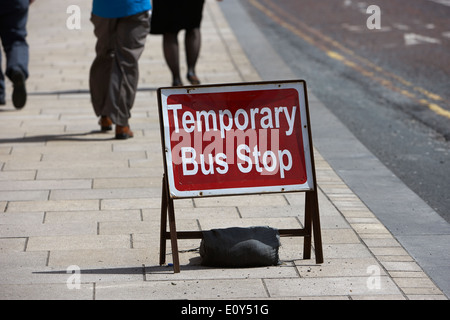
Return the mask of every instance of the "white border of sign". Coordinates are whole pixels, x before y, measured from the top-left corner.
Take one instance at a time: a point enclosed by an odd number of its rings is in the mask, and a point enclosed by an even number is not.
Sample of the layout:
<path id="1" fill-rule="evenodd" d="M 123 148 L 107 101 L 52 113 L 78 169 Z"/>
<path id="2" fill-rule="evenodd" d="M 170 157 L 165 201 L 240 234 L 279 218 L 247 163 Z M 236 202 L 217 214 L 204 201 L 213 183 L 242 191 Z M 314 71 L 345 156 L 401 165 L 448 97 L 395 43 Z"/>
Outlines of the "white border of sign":
<path id="1" fill-rule="evenodd" d="M 310 125 L 308 120 L 306 84 L 304 81 L 298 80 L 296 81 L 270 82 L 250 83 L 219 85 L 215 86 L 211 85 L 196 87 L 185 87 L 178 88 L 174 87 L 162 88 L 159 89 L 160 95 L 159 97 L 162 111 L 162 117 L 164 128 L 164 144 L 163 149 L 165 156 L 166 173 L 168 178 L 170 198 L 191 198 L 196 197 L 219 196 L 250 194 L 271 193 L 309 191 L 314 190 L 312 159 L 311 155 L 312 149 L 310 145 Z M 296 185 L 281 185 L 262 187 L 220 189 L 181 191 L 176 189 L 174 181 L 173 167 L 170 136 L 169 119 L 167 104 L 168 97 L 175 94 L 193 94 L 216 93 L 247 91 L 270 90 L 279 90 L 281 89 L 294 89 L 298 91 L 303 142 L 307 179 L 304 184 Z"/>

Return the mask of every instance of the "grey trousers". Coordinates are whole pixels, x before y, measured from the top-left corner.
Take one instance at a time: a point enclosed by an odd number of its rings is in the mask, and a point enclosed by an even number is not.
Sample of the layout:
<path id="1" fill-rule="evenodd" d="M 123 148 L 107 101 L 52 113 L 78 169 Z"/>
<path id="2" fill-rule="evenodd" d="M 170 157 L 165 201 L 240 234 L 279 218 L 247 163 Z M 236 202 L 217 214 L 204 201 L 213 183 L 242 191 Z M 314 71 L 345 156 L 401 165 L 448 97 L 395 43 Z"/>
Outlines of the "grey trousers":
<path id="1" fill-rule="evenodd" d="M 149 14 L 145 12 L 139 14 L 127 17 L 114 19 L 104 18 L 92 14 L 91 20 L 94 25 L 94 33 L 97 37 L 96 52 L 96 57 L 91 67 L 89 80 L 92 105 L 97 116 L 109 116 L 115 125 L 128 126 L 128 121 L 131 116 L 131 110 L 133 106 L 138 85 L 139 71 L 138 61 L 144 49 L 147 36 L 149 33 Z"/>

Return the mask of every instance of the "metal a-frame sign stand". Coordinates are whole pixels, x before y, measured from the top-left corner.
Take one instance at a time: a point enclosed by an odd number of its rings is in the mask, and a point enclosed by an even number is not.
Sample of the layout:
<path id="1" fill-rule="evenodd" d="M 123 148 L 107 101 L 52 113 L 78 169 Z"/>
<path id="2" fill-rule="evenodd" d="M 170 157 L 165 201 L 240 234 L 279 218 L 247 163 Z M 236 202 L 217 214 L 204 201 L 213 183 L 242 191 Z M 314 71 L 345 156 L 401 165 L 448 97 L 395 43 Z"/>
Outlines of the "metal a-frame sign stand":
<path id="1" fill-rule="evenodd" d="M 164 166 L 165 171 L 162 181 L 161 214 L 160 243 L 160 265 L 164 265 L 166 261 L 166 244 L 170 239 L 172 253 L 174 273 L 180 273 L 180 264 L 178 248 L 178 239 L 203 239 L 202 231 L 177 231 L 176 224 L 174 200 L 189 198 L 199 198 L 209 196 L 246 195 L 250 194 L 271 193 L 304 192 L 305 196 L 304 221 L 304 227 L 299 229 L 278 229 L 280 237 L 304 237 L 303 254 L 303 259 L 311 259 L 312 241 L 314 241 L 315 259 L 317 264 L 324 263 L 323 253 L 316 176 L 313 149 L 311 134 L 309 110 L 306 89 L 306 83 L 302 80 L 293 80 L 289 81 L 265 82 L 234 84 L 179 87 L 158 88 L 158 99 Z M 290 94 L 293 87 L 304 97 L 303 108 L 300 100 L 300 114 L 305 146 L 305 161 L 308 168 L 308 183 L 300 186 L 284 186 L 247 188 L 243 189 L 237 188 L 226 188 L 222 190 L 215 187 L 210 190 L 200 189 L 178 190 L 174 161 L 172 157 L 171 133 L 173 133 L 174 121 L 179 119 L 178 129 L 185 124 L 193 125 L 192 120 L 183 124 L 176 113 L 183 110 L 182 104 L 174 104 L 177 100 L 186 103 L 184 96 L 188 96 L 188 101 L 196 101 L 195 106 L 199 100 L 206 96 L 211 104 L 211 97 L 217 94 L 221 97 L 220 92 L 224 91 L 236 96 L 240 91 L 246 94 L 254 89 L 258 93 L 264 90 L 271 94 L 280 88 L 280 98 L 286 92 Z M 168 105 L 171 105 L 171 109 L 173 121 L 169 121 Z M 286 119 L 294 119 L 295 109 L 291 112 L 293 117 L 289 118 L 286 106 Z M 251 111 L 255 113 L 260 108 L 255 108 Z M 245 113 L 240 109 L 236 113 Z M 172 95 L 177 99 L 171 99 Z"/>

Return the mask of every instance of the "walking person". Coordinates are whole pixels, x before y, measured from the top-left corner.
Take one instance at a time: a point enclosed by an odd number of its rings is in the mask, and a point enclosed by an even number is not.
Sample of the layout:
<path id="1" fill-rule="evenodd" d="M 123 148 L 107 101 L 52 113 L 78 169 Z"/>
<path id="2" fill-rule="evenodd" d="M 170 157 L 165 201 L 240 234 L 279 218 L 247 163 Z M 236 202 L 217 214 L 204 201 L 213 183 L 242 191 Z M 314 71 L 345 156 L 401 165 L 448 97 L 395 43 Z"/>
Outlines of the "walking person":
<path id="1" fill-rule="evenodd" d="M 165 59 L 172 75 L 172 86 L 183 86 L 180 74 L 180 72 L 178 33 L 182 30 L 186 30 L 185 37 L 185 44 L 187 68 L 187 79 L 191 84 L 196 85 L 200 84 L 200 81 L 196 74 L 195 68 L 199 56 L 201 44 L 201 36 L 200 27 L 202 19 L 204 0 L 153 0 L 153 6 L 151 22 L 151 34 L 163 34 L 163 50 Z"/>
<path id="2" fill-rule="evenodd" d="M 112 130 L 112 125 L 116 124 L 115 133 L 115 139 L 129 139 L 134 135 L 129 126 L 129 120 L 134 103 L 138 84 L 139 72 L 138 61 L 143 51 L 150 26 L 149 13 L 151 6 L 150 0 L 93 0 L 93 6 L 91 20 L 94 26 L 94 33 L 97 38 L 96 55 L 90 70 L 90 85 L 91 99 L 95 113 L 100 119 L 99 123 L 102 131 Z"/>
<path id="3" fill-rule="evenodd" d="M 0 105 L 6 105 L 5 94 L 5 75 L 13 82 L 13 89 L 12 98 L 13 104 L 16 109 L 21 109 L 26 105 L 27 95 L 25 83 L 29 75 L 28 65 L 29 63 L 29 47 L 26 40 L 27 32 L 26 26 L 27 24 L 29 7 L 34 0 L 0 0 L 0 36 L 6 58 L 6 67 L 5 74 L 1 71 L 2 61 L 2 54 L 0 49 Z"/>

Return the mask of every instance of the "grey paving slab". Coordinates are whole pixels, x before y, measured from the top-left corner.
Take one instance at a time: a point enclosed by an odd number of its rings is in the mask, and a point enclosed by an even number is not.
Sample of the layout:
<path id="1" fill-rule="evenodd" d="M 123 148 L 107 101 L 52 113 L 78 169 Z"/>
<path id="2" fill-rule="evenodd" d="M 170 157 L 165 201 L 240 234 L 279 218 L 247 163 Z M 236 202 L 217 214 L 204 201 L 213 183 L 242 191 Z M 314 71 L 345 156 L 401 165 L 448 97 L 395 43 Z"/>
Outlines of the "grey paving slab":
<path id="1" fill-rule="evenodd" d="M 85 234 L 83 235 L 48 236 L 38 236 L 30 237 L 27 242 L 26 251 L 41 251 L 64 250 L 111 248 L 131 248 L 131 239 L 130 235 L 91 235 Z"/>
<path id="2" fill-rule="evenodd" d="M 260 279 L 244 279 L 240 280 L 232 279 L 223 280 L 217 279 L 212 280 L 157 281 L 133 282 L 117 284 L 101 284 L 96 287 L 96 299 L 101 300 L 105 299 L 112 300 L 132 299 L 136 300 L 145 299 L 241 299 L 267 298 L 267 295 L 263 283 Z"/>
<path id="3" fill-rule="evenodd" d="M 0 181 L 0 190 L 4 191 L 19 190 L 23 191 L 44 190 L 49 190 L 56 189 L 60 190 L 73 189 L 84 189 L 92 187 L 92 179 L 74 179 L 72 180 L 40 180 L 16 181 Z"/>
<path id="4" fill-rule="evenodd" d="M 3 200 L 14 201 L 37 201 L 44 200 L 48 199 L 49 193 L 49 191 L 0 191 L 0 200 L 5 201 Z"/>
<path id="5" fill-rule="evenodd" d="M 128 269 L 131 269 L 131 274 L 136 275 L 135 280 L 142 279 L 143 273 L 142 265 L 148 265 L 157 258 L 159 253 L 156 247 L 151 247 L 151 242 L 147 242 L 147 246 L 143 248 L 109 248 L 79 249 L 57 250 L 50 251 L 48 258 L 47 266 L 51 267 L 55 270 L 65 270 L 68 266 L 75 265 L 80 266 L 80 273 L 84 275 L 94 274 L 101 275 L 127 274 Z M 84 281 L 98 282 L 98 279 L 91 280 L 84 279 Z M 102 280 L 106 281 L 111 280 L 106 277 Z"/>
<path id="6" fill-rule="evenodd" d="M 99 223 L 105 221 L 141 221 L 142 217 L 141 210 L 112 210 L 111 211 L 105 210 L 99 211 L 101 210 L 89 211 L 91 210 L 79 211 L 49 211 L 45 213 L 45 218 L 41 221 L 43 221 L 47 224 L 63 223 L 68 221 L 75 222 L 92 222 Z"/>
<path id="7" fill-rule="evenodd" d="M 46 236 L 69 235 L 80 235 L 97 234 L 97 227 L 96 223 L 84 222 L 78 222 L 72 223 L 70 222 L 50 224 L 38 223 L 20 223 L 0 225 L 0 233 L 4 238 Z"/>
<path id="8" fill-rule="evenodd" d="M 66 283 L 56 284 L 44 284 L 41 283 L 37 284 L 3 284 L 0 293 L 0 298 L 3 300 L 91 300 L 94 296 L 94 286 L 92 283 L 86 284 L 80 284 L 80 289 L 68 289 Z"/>
<path id="9" fill-rule="evenodd" d="M 368 284 L 368 279 L 366 276 L 362 277 L 351 277 L 340 276 L 336 277 L 321 278 L 283 279 L 269 279 L 265 280 L 266 285 L 271 296 L 276 297 L 290 297 L 315 296 L 323 296 L 346 295 L 350 296 L 369 295 L 401 295 L 401 292 L 392 280 L 386 276 L 381 276 L 379 286 L 371 288 Z"/>
<path id="10" fill-rule="evenodd" d="M 3 238 L 3 236 L 0 240 L 0 252 L 3 253 L 8 253 L 12 252 L 14 255 L 14 252 L 21 252 L 25 250 L 27 242 L 27 238 L 13 237 L 15 238 Z M 7 255 L 4 255 L 5 259 L 7 258 Z"/>
<path id="11" fill-rule="evenodd" d="M 42 200 L 40 201 L 9 201 L 6 210 L 7 213 L 22 212 L 30 212 L 57 211 L 68 211 L 91 210 L 97 210 L 100 206 L 100 200 L 57 200 L 49 201 Z"/>

